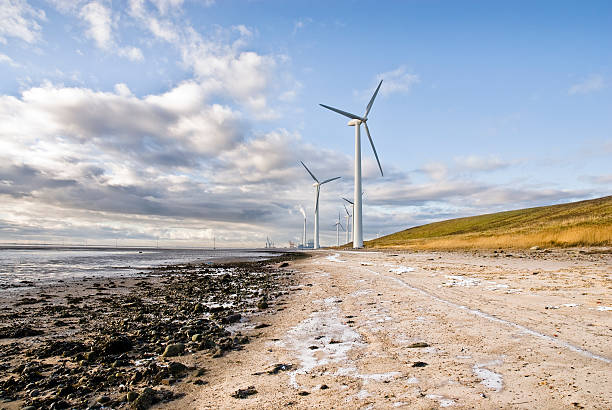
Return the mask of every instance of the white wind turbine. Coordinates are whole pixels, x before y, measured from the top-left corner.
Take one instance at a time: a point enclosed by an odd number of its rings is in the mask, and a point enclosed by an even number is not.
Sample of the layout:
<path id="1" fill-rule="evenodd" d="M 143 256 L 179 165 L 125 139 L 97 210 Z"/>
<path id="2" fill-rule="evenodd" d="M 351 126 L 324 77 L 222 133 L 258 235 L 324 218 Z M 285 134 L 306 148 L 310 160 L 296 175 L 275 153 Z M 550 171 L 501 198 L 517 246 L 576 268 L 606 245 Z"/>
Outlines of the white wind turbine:
<path id="1" fill-rule="evenodd" d="M 334 225 L 336 227 L 337 235 L 337 244 L 338 248 L 340 246 L 339 237 L 339 232 L 340 228 L 343 230 L 345 230 L 340 221 L 340 213 L 339 211 L 338 218 L 338 219 Z M 348 233 L 348 230 L 347 231 Z"/>
<path id="2" fill-rule="evenodd" d="M 320 189 L 322 185 L 340 178 L 339 176 L 325 180 L 326 181 L 320 182 L 314 175 L 306 166 L 302 161 L 300 161 L 303 166 L 314 180 L 315 182 L 313 185 L 316 189 L 314 223 L 314 249 L 320 249 L 319 240 L 319 201 Z"/>
<path id="3" fill-rule="evenodd" d="M 384 176 L 380 162 L 376 151 L 367 125 L 368 115 L 382 83 L 382 79 L 366 108 L 365 114 L 361 117 L 324 104 L 319 104 L 323 107 L 345 116 L 351 119 L 348 123 L 349 126 L 355 126 L 355 161 L 354 178 L 355 182 L 354 187 L 354 201 L 353 224 L 353 248 L 363 248 L 362 213 L 362 194 L 361 171 L 361 150 L 360 127 L 363 123 L 382 175 Z"/>
<path id="4" fill-rule="evenodd" d="M 300 212 L 302 213 L 304 220 L 303 229 L 302 246 L 303 248 L 306 247 L 306 214 L 304 209 L 301 205 L 300 208 Z"/>
<path id="5" fill-rule="evenodd" d="M 352 215 L 348 210 L 346 206 L 346 205 L 343 204 L 346 214 L 346 243 L 348 244 L 350 241 L 350 222 Z"/>

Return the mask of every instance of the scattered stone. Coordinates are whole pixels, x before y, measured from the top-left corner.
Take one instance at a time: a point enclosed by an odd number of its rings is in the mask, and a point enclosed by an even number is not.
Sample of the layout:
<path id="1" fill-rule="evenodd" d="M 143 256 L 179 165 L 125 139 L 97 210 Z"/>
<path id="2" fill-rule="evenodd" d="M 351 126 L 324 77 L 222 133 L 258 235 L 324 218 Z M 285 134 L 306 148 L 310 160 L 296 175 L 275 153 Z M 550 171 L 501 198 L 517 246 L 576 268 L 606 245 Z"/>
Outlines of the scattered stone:
<path id="1" fill-rule="evenodd" d="M 103 404 L 107 403 L 111 400 L 110 397 L 103 395 L 97 399 L 97 401 L 98 403 Z"/>
<path id="2" fill-rule="evenodd" d="M 259 323 L 261 324 L 257 324 L 254 328 L 256 329 L 260 329 L 265 328 L 270 326 L 269 324 L 263 323 Z"/>
<path id="3" fill-rule="evenodd" d="M 287 371 L 292 369 L 294 365 L 290 364 L 275 364 L 271 369 L 267 370 L 267 373 L 271 375 L 277 374 L 281 371 Z"/>
<path id="4" fill-rule="evenodd" d="M 162 355 L 162 357 L 173 357 L 182 355 L 185 347 L 183 343 L 174 343 L 176 344 L 171 344 L 167 345 Z"/>
<path id="5" fill-rule="evenodd" d="M 168 367 L 169 372 L 174 376 L 179 376 L 183 374 L 188 370 L 187 366 L 186 366 L 181 363 L 175 362 L 171 362 Z"/>
<path id="6" fill-rule="evenodd" d="M 279 267 L 277 268 L 284 268 L 289 266 L 289 263 L 285 262 L 283 262 L 277 266 Z"/>
<path id="7" fill-rule="evenodd" d="M 429 344 L 425 342 L 415 342 L 417 343 L 413 343 L 407 346 L 409 348 L 420 348 L 429 347 Z"/>
<path id="8" fill-rule="evenodd" d="M 263 310 L 269 307 L 268 303 L 265 299 L 261 299 L 257 304 L 258 309 Z"/>
<path id="9" fill-rule="evenodd" d="M 322 390 L 325 390 L 329 388 L 326 384 L 324 384 L 320 386 L 321 391 Z"/>
<path id="10" fill-rule="evenodd" d="M 306 396 L 310 394 L 309 392 L 305 391 L 302 391 L 298 392 L 298 395 L 301 396 Z"/>
<path id="11" fill-rule="evenodd" d="M 152 388 L 146 387 L 140 394 L 132 404 L 132 408 L 138 410 L 145 410 L 149 408 L 154 402 L 156 397 L 155 392 Z"/>
<path id="12" fill-rule="evenodd" d="M 412 367 L 420 368 L 424 367 L 428 365 L 427 363 L 421 361 L 417 361 L 412 364 Z"/>
<path id="13" fill-rule="evenodd" d="M 244 399 L 252 395 L 257 394 L 257 392 L 254 386 L 250 386 L 245 389 L 239 389 L 232 394 L 231 396 L 238 399 Z"/>
<path id="14" fill-rule="evenodd" d="M 139 396 L 139 395 L 137 392 L 131 391 L 126 394 L 126 401 L 130 403 L 134 402 Z"/>
<path id="15" fill-rule="evenodd" d="M 319 349 L 319 347 L 315 345 L 312 345 L 310 346 L 309 347 L 310 350 L 315 350 Z"/>

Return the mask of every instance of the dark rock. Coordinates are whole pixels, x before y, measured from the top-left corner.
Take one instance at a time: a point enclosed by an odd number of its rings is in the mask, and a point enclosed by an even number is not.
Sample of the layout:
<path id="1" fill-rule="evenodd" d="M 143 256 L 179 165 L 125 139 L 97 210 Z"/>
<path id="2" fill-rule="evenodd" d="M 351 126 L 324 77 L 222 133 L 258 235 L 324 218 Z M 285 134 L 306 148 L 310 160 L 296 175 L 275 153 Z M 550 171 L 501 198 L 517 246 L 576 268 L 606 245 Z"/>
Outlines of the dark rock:
<path id="1" fill-rule="evenodd" d="M 306 396 L 310 394 L 309 392 L 305 391 L 302 391 L 298 392 L 298 395 L 301 396 Z"/>
<path id="2" fill-rule="evenodd" d="M 421 368 L 424 367 L 428 365 L 427 363 L 421 361 L 417 361 L 412 364 L 412 368 L 413 367 Z"/>
<path id="3" fill-rule="evenodd" d="M 257 304 L 258 309 L 263 310 L 269 307 L 268 303 L 265 299 L 261 299 Z"/>
<path id="4" fill-rule="evenodd" d="M 250 386 L 245 389 L 239 389 L 232 394 L 231 396 L 238 399 L 244 399 L 252 395 L 257 394 L 257 392 L 254 386 Z"/>
<path id="5" fill-rule="evenodd" d="M 168 367 L 169 372 L 174 376 L 178 376 L 183 374 L 188 370 L 187 366 L 186 366 L 181 363 L 175 362 L 171 362 Z"/>
<path id="6" fill-rule="evenodd" d="M 415 342 L 417 343 L 413 343 L 406 347 L 411 348 L 420 348 L 429 347 L 429 344 L 425 342 Z"/>
<path id="7" fill-rule="evenodd" d="M 42 330 L 34 329 L 27 325 L 18 325 L 16 326 L 12 326 L 0 328 L 0 339 L 9 338 L 21 338 L 42 335 L 43 331 Z"/>
<path id="8" fill-rule="evenodd" d="M 329 388 L 326 384 L 324 384 L 320 386 L 321 391 L 322 390 L 325 390 Z"/>
<path id="9" fill-rule="evenodd" d="M 283 262 L 279 264 L 278 267 L 279 268 L 284 268 L 289 266 L 289 263 L 285 262 Z"/>
<path id="10" fill-rule="evenodd" d="M 131 350 L 133 345 L 129 337 L 123 335 L 118 336 L 111 338 L 103 344 L 103 350 L 105 354 L 110 355 L 120 354 Z"/>
<path id="11" fill-rule="evenodd" d="M 179 356 L 183 354 L 184 350 L 185 347 L 183 343 L 174 343 L 176 344 L 171 344 L 167 345 L 162 355 L 164 357 L 170 357 Z"/>
<path id="12" fill-rule="evenodd" d="M 132 408 L 138 410 L 144 410 L 149 408 L 154 402 L 156 398 L 155 391 L 152 389 L 147 387 L 142 391 L 134 402 L 132 402 Z"/>
<path id="13" fill-rule="evenodd" d="M 139 396 L 139 395 L 137 392 L 131 391 L 126 394 L 126 401 L 131 403 L 135 401 Z"/>
<path id="14" fill-rule="evenodd" d="M 103 395 L 97 399 L 97 402 L 103 404 L 107 403 L 111 400 L 110 397 Z"/>

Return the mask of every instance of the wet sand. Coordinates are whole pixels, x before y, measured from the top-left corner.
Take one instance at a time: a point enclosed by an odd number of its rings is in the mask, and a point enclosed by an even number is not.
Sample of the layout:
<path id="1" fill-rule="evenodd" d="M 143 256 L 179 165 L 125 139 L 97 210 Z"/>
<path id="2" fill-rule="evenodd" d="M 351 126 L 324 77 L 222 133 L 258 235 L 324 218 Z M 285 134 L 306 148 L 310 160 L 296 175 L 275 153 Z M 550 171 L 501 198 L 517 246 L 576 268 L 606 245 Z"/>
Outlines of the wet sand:
<path id="1" fill-rule="evenodd" d="M 602 253 L 574 249 L 500 252 L 423 253 L 353 252 L 312 252 L 314 258 L 290 263 L 285 270 L 295 273 L 296 286 L 276 312 L 265 319 L 269 327 L 251 330 L 255 337 L 247 350 L 232 352 L 218 359 L 207 358 L 205 364 L 214 361 L 215 372 L 210 373 L 204 386 L 183 385 L 184 396 L 162 408 L 417 408 L 517 408 L 521 409 L 612 408 L 612 256 L 609 251 Z"/>

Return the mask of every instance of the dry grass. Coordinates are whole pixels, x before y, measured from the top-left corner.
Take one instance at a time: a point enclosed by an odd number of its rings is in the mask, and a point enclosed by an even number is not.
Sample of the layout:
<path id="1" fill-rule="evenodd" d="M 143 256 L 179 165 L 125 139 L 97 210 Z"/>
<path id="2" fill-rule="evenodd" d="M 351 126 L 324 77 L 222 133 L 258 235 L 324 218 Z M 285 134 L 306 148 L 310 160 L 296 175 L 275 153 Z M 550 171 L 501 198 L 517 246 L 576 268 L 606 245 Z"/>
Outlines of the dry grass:
<path id="1" fill-rule="evenodd" d="M 504 248 L 528 248 L 533 246 L 548 247 L 592 246 L 612 246 L 612 196 L 602 198 L 566 204 L 518 210 L 450 220 L 416 227 L 374 240 L 366 242 L 367 248 L 437 249 L 481 249 Z"/>

